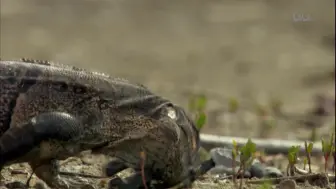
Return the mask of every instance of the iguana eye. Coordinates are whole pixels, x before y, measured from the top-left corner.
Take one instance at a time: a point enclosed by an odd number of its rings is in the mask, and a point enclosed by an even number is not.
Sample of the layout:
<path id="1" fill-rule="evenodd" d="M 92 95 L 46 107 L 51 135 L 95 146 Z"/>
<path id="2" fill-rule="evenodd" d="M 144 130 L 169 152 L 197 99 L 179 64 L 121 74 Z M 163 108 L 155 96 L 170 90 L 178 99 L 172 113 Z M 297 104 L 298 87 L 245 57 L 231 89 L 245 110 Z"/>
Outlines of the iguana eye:
<path id="1" fill-rule="evenodd" d="M 177 118 L 175 109 L 171 108 L 173 107 L 168 107 L 167 112 L 167 114 L 171 119 L 176 120 Z"/>
<path id="2" fill-rule="evenodd" d="M 172 107 L 167 107 L 167 113 L 168 117 L 174 120 L 175 122 L 177 119 L 177 114 L 176 110 Z M 177 137 L 177 141 L 175 142 L 179 142 L 180 140 L 181 133 L 181 129 L 179 125 L 177 124 L 175 124 L 176 128 L 175 126 Z"/>

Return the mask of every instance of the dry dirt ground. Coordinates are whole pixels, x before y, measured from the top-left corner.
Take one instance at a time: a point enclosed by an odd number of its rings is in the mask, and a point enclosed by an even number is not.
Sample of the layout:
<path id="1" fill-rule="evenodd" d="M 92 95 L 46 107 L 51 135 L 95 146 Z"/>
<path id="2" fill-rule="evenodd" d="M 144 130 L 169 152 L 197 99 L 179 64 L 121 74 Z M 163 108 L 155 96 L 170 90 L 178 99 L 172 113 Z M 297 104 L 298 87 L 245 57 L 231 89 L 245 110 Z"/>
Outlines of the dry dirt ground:
<path id="1" fill-rule="evenodd" d="M 91 175 L 97 176 L 102 175 L 102 168 L 104 164 L 107 160 L 105 156 L 98 156 L 86 155 L 79 158 L 72 158 L 67 162 L 62 165 L 65 165 L 61 167 L 61 171 Z M 193 189 L 235 189 L 234 185 L 231 179 L 224 179 L 217 175 L 212 175 L 206 174 L 197 180 L 193 185 Z M 63 176 L 63 178 L 68 181 L 77 181 L 81 183 L 79 187 L 75 187 L 73 188 L 90 189 L 100 189 L 107 188 L 107 183 L 112 178 L 93 178 L 74 176 Z M 7 182 L 14 181 L 20 181 L 25 183 L 31 171 L 27 165 L 23 164 L 17 164 L 12 166 L 5 168 L 4 175 L 7 181 Z M 304 182 L 298 182 L 295 188 L 290 187 L 288 188 L 279 188 L 282 189 L 315 189 L 331 187 L 330 189 L 335 187 L 335 182 L 329 182 L 329 186 L 325 183 L 329 181 L 324 180 L 325 177 L 318 177 L 317 179 L 313 180 L 308 179 Z M 244 182 L 244 189 L 274 189 L 279 187 L 279 182 L 272 185 L 271 182 L 266 179 L 263 181 L 259 180 L 258 184 L 245 183 L 252 180 L 246 180 Z M 42 183 L 34 174 L 29 186 L 34 187 L 38 183 Z M 117 175 L 121 177 L 124 177 L 130 174 L 130 170 L 125 170 Z M 287 165 L 285 161 L 281 160 L 276 162 L 282 164 L 282 165 L 276 167 L 283 167 L 282 171 L 286 165 Z M 316 168 L 313 164 L 312 170 L 315 172 Z M 313 160 L 314 164 L 317 160 Z M 93 185 L 97 188 L 92 188 Z M 168 188 L 171 189 L 178 189 L 176 188 Z M 258 180 L 253 180 L 252 181 L 256 181 Z"/>
<path id="2" fill-rule="evenodd" d="M 335 0 L 206 0 L 196 0 L 192 1 L 180 0 L 159 1 L 155 0 L 39 0 L 0 0 L 0 55 L 2 59 L 17 59 L 21 57 L 52 60 L 87 68 L 97 71 L 102 71 L 118 77 L 125 77 L 144 84 L 156 92 L 186 107 L 190 93 L 204 93 L 208 98 L 208 122 L 203 132 L 234 136 L 255 137 L 259 135 L 259 124 L 247 111 L 241 116 L 247 119 L 243 122 L 227 121 L 224 111 L 227 107 L 227 98 L 232 97 L 238 98 L 243 106 L 249 106 L 255 101 L 266 103 L 271 97 L 280 98 L 284 103 L 284 110 L 290 114 L 300 114 L 312 106 L 312 100 L 315 94 L 326 94 L 334 97 L 335 85 L 334 81 L 335 7 Z M 286 124 L 290 121 L 283 121 L 275 128 L 271 136 L 284 139 L 302 138 L 309 135 L 309 129 L 296 128 L 296 124 Z M 333 128 L 327 127 L 326 132 Z"/>

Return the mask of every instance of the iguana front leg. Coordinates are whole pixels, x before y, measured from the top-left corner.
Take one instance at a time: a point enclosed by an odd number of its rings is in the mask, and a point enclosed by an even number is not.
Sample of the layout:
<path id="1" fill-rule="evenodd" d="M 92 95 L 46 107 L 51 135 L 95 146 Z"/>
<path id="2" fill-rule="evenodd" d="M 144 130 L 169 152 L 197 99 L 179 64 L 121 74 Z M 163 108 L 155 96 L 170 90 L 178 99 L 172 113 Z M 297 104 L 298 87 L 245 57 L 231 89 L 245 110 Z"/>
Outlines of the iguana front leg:
<path id="1" fill-rule="evenodd" d="M 51 141 L 56 141 L 55 144 L 60 144 L 80 135 L 82 129 L 82 125 L 77 118 L 66 113 L 58 112 L 52 112 L 48 113 L 43 113 L 33 118 L 27 123 L 21 126 L 16 127 L 12 127 L 3 134 L 0 139 L 0 171 L 4 165 L 9 163 L 28 162 L 32 167 L 40 179 L 44 180 L 48 185 L 52 187 L 56 185 L 59 188 L 67 188 L 66 184 L 61 181 L 58 176 L 58 172 L 55 160 L 62 150 L 66 152 L 65 149 L 59 149 L 62 145 L 57 146 L 50 145 L 47 153 L 42 146 L 43 142 L 53 140 Z M 37 153 L 32 149 L 38 149 Z"/>

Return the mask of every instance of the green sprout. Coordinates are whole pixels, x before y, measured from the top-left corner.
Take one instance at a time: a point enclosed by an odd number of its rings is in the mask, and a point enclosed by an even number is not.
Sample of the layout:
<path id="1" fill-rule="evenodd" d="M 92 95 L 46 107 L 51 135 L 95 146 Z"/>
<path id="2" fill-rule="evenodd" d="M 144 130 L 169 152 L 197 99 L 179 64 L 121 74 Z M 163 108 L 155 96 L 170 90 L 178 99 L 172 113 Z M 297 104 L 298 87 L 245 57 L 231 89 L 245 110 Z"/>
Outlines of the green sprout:
<path id="1" fill-rule="evenodd" d="M 206 114 L 203 112 L 199 112 L 199 113 L 196 120 L 196 126 L 198 129 L 199 130 L 205 125 L 206 121 Z"/>
<path id="2" fill-rule="evenodd" d="M 289 149 L 288 153 L 288 157 L 287 155 L 289 163 L 287 167 L 287 175 L 290 176 L 294 176 L 295 169 L 295 165 L 297 162 L 298 158 L 298 154 L 300 147 L 301 146 L 293 146 Z"/>
<path id="3" fill-rule="evenodd" d="M 313 142 L 311 142 L 308 144 L 306 140 L 305 142 L 305 150 L 306 156 L 305 160 L 308 162 L 306 162 L 308 165 L 309 173 L 312 173 L 311 166 L 311 154 L 313 147 Z"/>
<path id="4" fill-rule="evenodd" d="M 304 157 L 303 162 L 303 169 L 306 170 L 306 165 L 308 164 L 308 160 L 307 157 Z"/>
<path id="5" fill-rule="evenodd" d="M 322 145 L 322 150 L 324 155 L 325 163 L 325 172 L 327 172 L 328 162 L 330 156 L 333 150 L 334 142 L 334 133 L 330 136 L 330 140 L 328 141 L 329 140 L 324 140 L 322 137 L 321 141 Z"/>
<path id="6" fill-rule="evenodd" d="M 195 118 L 196 125 L 199 130 L 204 126 L 206 122 L 206 118 L 205 109 L 207 104 L 207 100 L 205 95 L 193 95 L 189 100 L 188 106 L 191 113 L 194 114 Z"/>
<path id="7" fill-rule="evenodd" d="M 237 183 L 236 178 L 238 173 L 236 173 L 236 160 L 238 152 L 238 148 L 237 143 L 234 139 L 232 143 L 233 144 L 232 153 L 232 161 L 233 177 L 233 182 L 236 188 L 237 188 Z"/>
<path id="8" fill-rule="evenodd" d="M 198 111 L 202 111 L 206 108 L 207 100 L 205 95 L 201 94 L 197 95 L 193 95 L 189 98 L 189 102 L 188 105 L 189 111 L 193 112 Z"/>
<path id="9" fill-rule="evenodd" d="M 249 138 L 245 145 L 244 145 L 239 149 L 240 155 L 240 166 L 239 170 L 243 172 L 241 173 L 244 174 L 246 170 L 252 163 L 254 159 L 254 155 L 256 151 L 256 144 L 252 142 L 253 141 Z M 242 184 L 243 177 L 241 177 L 240 182 L 239 188 L 242 189 L 243 183 Z"/>
<path id="10" fill-rule="evenodd" d="M 231 113 L 235 113 L 237 112 L 239 107 L 239 103 L 237 99 L 232 97 L 229 99 L 229 112 Z"/>
<path id="11" fill-rule="evenodd" d="M 247 166 L 251 164 L 253 160 L 254 155 L 256 151 L 256 144 L 252 142 L 253 141 L 249 138 L 246 144 L 239 149 L 240 153 L 241 153 L 240 160 L 242 162 L 243 166 Z"/>

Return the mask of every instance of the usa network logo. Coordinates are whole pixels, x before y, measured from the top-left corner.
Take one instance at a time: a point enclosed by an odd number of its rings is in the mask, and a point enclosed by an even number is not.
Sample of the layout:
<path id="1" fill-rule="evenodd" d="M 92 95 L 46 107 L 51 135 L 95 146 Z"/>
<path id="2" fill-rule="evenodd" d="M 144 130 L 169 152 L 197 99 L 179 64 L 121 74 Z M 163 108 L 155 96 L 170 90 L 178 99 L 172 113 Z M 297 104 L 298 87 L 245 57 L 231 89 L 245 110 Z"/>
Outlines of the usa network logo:
<path id="1" fill-rule="evenodd" d="M 294 22 L 311 22 L 312 20 L 312 19 L 311 15 L 307 14 L 297 13 L 293 13 L 292 18 Z"/>

